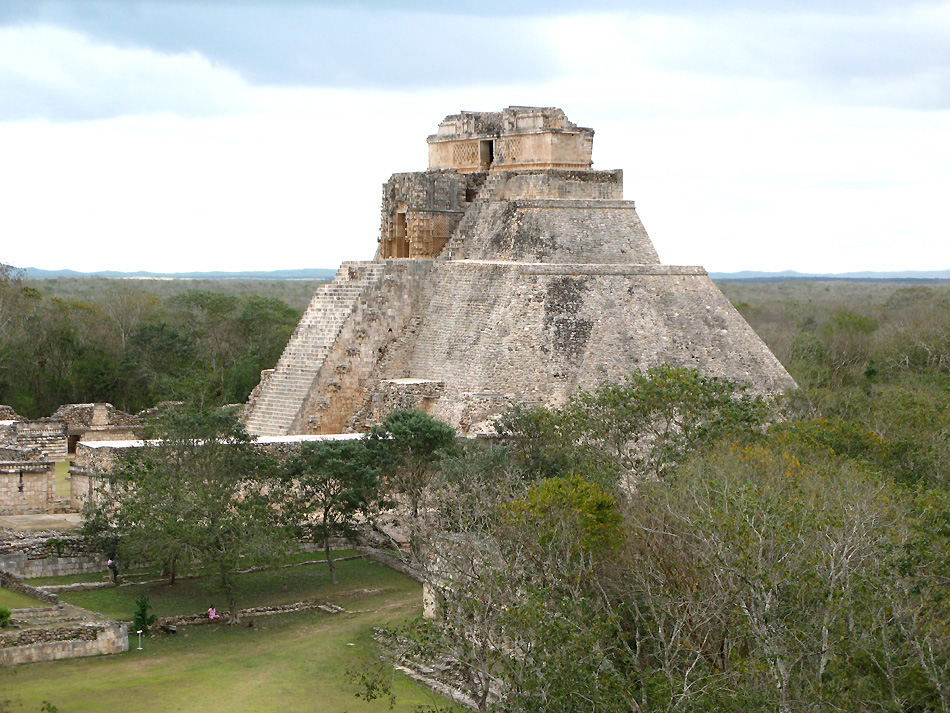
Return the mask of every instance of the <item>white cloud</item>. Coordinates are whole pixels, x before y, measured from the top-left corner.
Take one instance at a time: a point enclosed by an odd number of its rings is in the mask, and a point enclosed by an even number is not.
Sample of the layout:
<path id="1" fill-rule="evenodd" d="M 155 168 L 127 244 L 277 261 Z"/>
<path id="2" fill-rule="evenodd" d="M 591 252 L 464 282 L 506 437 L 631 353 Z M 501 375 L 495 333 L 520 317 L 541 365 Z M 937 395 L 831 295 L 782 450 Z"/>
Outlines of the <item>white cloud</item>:
<path id="1" fill-rule="evenodd" d="M 574 122 L 595 128 L 595 168 L 624 168 L 627 197 L 634 200 L 664 262 L 702 265 L 712 270 L 767 269 L 836 270 L 950 267 L 950 249 L 941 208 L 950 189 L 950 145 L 946 140 L 947 110 L 919 110 L 942 105 L 947 51 L 933 39 L 947 34 L 950 2 L 913 6 L 901 13 L 876 4 L 873 13 L 770 15 L 730 10 L 671 16 L 615 14 L 559 19 L 523 19 L 520 26 L 545 56 L 559 57 L 545 82 L 487 76 L 474 84 L 472 67 L 455 89 L 410 90 L 412 77 L 384 92 L 252 85 L 200 54 L 121 47 L 51 26 L 0 28 L 0 108 L 15 108 L 14 116 L 53 118 L 0 123 L 0 196 L 0 261 L 48 268 L 189 270 L 333 267 L 343 260 L 371 258 L 378 236 L 380 185 L 392 173 L 425 169 L 427 136 L 445 115 L 464 109 L 496 110 L 510 104 L 562 106 Z M 455 59 L 429 69 L 431 77 L 452 77 Z M 393 64 L 387 72 L 411 75 L 414 69 Z"/>
<path id="2" fill-rule="evenodd" d="M 122 48 L 94 41 L 77 32 L 57 27 L 39 25 L 35 26 L 0 27 L 0 119 L 90 119 L 132 114 L 169 113 L 192 116 L 242 111 L 249 107 L 248 87 L 237 73 L 214 65 L 196 52 L 165 54 L 148 49 Z"/>
<path id="3" fill-rule="evenodd" d="M 658 74 L 693 75 L 715 85 L 724 80 L 756 80 L 770 84 L 797 85 L 799 93 L 811 94 L 825 102 L 929 109 L 950 107 L 950 1 L 871 7 L 860 16 L 836 10 L 832 4 L 820 11 L 782 11 L 763 5 L 759 10 L 729 9 L 714 13 L 688 15 L 620 13 L 554 18 L 541 23 L 553 46 L 562 48 L 562 69 L 568 73 L 638 79 L 645 67 Z"/>

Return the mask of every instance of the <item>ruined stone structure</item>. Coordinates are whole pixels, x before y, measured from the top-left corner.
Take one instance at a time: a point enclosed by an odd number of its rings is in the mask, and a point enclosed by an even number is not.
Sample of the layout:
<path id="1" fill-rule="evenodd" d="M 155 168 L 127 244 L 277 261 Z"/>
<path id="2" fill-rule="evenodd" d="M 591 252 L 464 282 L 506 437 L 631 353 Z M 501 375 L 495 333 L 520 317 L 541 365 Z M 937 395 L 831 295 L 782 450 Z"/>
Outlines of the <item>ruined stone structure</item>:
<path id="1" fill-rule="evenodd" d="M 21 453 L 11 453 L 9 449 L 0 449 L 0 515 L 14 515 L 46 513 L 52 510 L 58 503 L 55 493 L 55 474 L 54 463 L 39 456 L 32 458 Z"/>
<path id="2" fill-rule="evenodd" d="M 106 572 L 105 562 L 102 553 L 90 538 L 58 531 L 22 532 L 0 527 L 0 572 L 5 572 L 25 579 L 68 575 L 90 572 Z"/>
<path id="3" fill-rule="evenodd" d="M 73 454 L 79 441 L 90 441 L 132 439 L 137 438 L 137 432 L 141 425 L 141 419 L 117 409 L 110 403 L 85 403 L 81 404 L 68 404 L 59 407 L 52 417 L 65 423 L 68 435 L 68 451 Z"/>
<path id="4" fill-rule="evenodd" d="M 54 461 L 66 459 L 66 429 L 62 421 L 54 419 L 29 420 L 19 417 L 8 407 L 0 407 L 0 415 L 11 417 L 0 420 L 0 515 L 13 515 L 43 513 L 49 511 L 59 504 L 55 496 L 55 468 Z"/>
<path id="5" fill-rule="evenodd" d="M 492 418 L 514 404 L 558 404 L 576 391 L 663 363 L 696 368 L 706 375 L 729 377 L 761 393 L 778 393 L 794 386 L 794 381 L 700 267 L 662 265 L 631 201 L 623 200 L 622 171 L 591 171 L 592 130 L 573 125 L 558 108 L 510 107 L 500 112 L 467 112 L 447 117 L 429 140 L 429 171 L 395 174 L 383 187 L 380 245 L 374 261 L 344 263 L 332 282 L 317 291 L 275 369 L 265 372 L 244 413 L 251 434 L 270 435 L 359 432 L 398 407 L 417 407 L 471 435 L 491 431 Z"/>
<path id="6" fill-rule="evenodd" d="M 52 461 L 65 460 L 67 456 L 67 434 L 64 422 L 56 417 L 33 420 L 18 418 L 0 420 L 0 447 L 18 449 L 27 453 L 35 451 L 47 459 Z"/>
<path id="7" fill-rule="evenodd" d="M 49 605 L 12 610 L 13 627 L 0 631 L 0 666 L 9 666 L 27 663 L 124 652 L 128 650 L 128 626 L 76 606 L 62 603 L 57 595 L 27 584 L 20 577 L 0 569 L 0 587 L 10 589 L 34 598 Z"/>

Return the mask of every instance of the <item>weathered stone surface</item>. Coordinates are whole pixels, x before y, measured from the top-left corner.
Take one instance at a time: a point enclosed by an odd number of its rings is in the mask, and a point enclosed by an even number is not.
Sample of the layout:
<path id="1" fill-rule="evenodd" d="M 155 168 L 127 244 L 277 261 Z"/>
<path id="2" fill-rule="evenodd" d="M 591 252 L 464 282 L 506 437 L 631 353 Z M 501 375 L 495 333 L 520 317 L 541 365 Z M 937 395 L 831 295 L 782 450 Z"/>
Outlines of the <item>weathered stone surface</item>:
<path id="1" fill-rule="evenodd" d="M 594 132 L 571 125 L 559 110 L 512 107 L 502 112 L 466 112 L 448 117 L 430 140 L 430 171 L 395 175 L 384 187 L 380 248 L 375 261 L 344 264 L 332 285 L 318 292 L 273 373 L 266 376 L 244 412 L 251 433 L 269 435 L 362 431 L 394 408 L 419 407 L 472 435 L 488 431 L 493 417 L 515 403 L 558 404 L 575 391 L 661 364 L 694 367 L 704 374 L 732 378 L 760 393 L 777 393 L 795 386 L 789 375 L 699 266 L 662 266 L 632 202 L 622 200 L 622 172 L 589 170 L 589 141 Z M 496 141 L 486 164 L 469 156 L 488 140 Z M 352 291 L 342 290 L 353 275 L 366 275 Z M 506 152 L 518 138 L 518 162 Z"/>
<path id="2" fill-rule="evenodd" d="M 38 451 L 45 460 L 65 460 L 67 456 L 67 439 L 66 428 L 62 420 L 57 418 L 34 420 L 21 419 L 15 420 L 0 420 L 0 446 L 28 451 Z"/>
<path id="3" fill-rule="evenodd" d="M 105 571 L 105 562 L 100 552 L 98 552 L 89 538 L 57 532 L 21 532 L 0 528 L 0 570 L 27 579 L 35 577 L 61 576 L 88 572 Z"/>

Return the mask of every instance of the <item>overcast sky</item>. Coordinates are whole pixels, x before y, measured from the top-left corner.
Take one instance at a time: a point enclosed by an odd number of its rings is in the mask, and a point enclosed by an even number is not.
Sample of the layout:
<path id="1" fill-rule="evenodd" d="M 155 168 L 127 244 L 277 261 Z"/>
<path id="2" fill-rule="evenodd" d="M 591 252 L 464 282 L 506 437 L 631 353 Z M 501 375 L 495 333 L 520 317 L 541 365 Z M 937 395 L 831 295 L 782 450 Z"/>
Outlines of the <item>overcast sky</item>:
<path id="1" fill-rule="evenodd" d="M 188 271 L 337 267 L 342 260 L 372 259 L 379 233 L 380 186 L 391 173 L 426 169 L 426 138 L 447 114 L 517 105 L 559 106 L 575 124 L 595 128 L 594 168 L 625 170 L 625 188 L 666 264 L 703 265 L 711 271 L 761 270 L 842 271 L 950 268 L 946 206 L 950 198 L 950 1 L 780 0 L 525 1 L 271 0 L 0 0 L 0 262 L 51 269 Z"/>

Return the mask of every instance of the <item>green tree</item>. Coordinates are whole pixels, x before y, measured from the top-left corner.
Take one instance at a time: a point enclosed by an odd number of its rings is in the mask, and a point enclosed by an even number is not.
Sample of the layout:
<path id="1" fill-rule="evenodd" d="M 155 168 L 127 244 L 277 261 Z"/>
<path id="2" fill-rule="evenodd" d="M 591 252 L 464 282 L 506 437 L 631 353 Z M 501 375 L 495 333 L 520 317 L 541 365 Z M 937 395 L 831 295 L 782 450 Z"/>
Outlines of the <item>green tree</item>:
<path id="1" fill-rule="evenodd" d="M 279 299 L 251 296 L 242 300 L 241 309 L 235 320 L 235 333 L 240 345 L 235 356 L 229 364 L 225 378 L 225 397 L 234 402 L 244 402 L 260 380 L 262 370 L 272 368 L 277 362 L 300 318 L 300 313 Z"/>
<path id="2" fill-rule="evenodd" d="M 583 464 L 583 455 L 575 446 L 576 438 L 573 421 L 569 417 L 565 409 L 537 406 L 531 407 L 517 405 L 499 416 L 495 423 L 496 430 L 510 449 L 513 457 L 528 479 L 537 479 L 564 476 Z"/>
<path id="3" fill-rule="evenodd" d="M 149 598 L 144 595 L 140 595 L 135 602 L 135 608 L 131 624 L 131 630 L 136 632 L 140 631 L 144 633 L 157 621 L 157 617 L 150 613 L 151 606 Z"/>
<path id="4" fill-rule="evenodd" d="M 181 562 L 195 566 L 227 600 L 232 624 L 238 622 L 238 570 L 241 565 L 269 562 L 289 544 L 293 530 L 280 511 L 280 504 L 285 501 L 282 485 L 270 458 L 255 448 L 233 414 L 224 410 L 200 411 L 184 407 L 166 412 L 142 447 L 130 450 L 115 467 L 87 517 L 93 521 L 107 524 L 117 536 L 124 559 L 154 561 L 173 574 Z"/>
<path id="5" fill-rule="evenodd" d="M 382 424 L 374 427 L 369 435 L 369 442 L 384 472 L 388 487 L 394 493 L 405 496 L 412 518 L 416 519 L 422 495 L 442 458 L 454 451 L 456 444 L 456 433 L 450 426 L 418 410 L 396 410 L 387 415 Z"/>
<path id="6" fill-rule="evenodd" d="M 632 374 L 620 383 L 605 383 L 590 392 L 581 392 L 571 399 L 569 409 L 579 441 L 584 446 L 597 452 L 597 457 L 606 467 L 640 475 L 662 476 L 699 449 L 728 434 L 734 437 L 748 437 L 762 429 L 769 418 L 768 404 L 760 397 L 749 395 L 741 385 L 726 379 L 704 376 L 692 369 L 664 365 Z"/>
<path id="7" fill-rule="evenodd" d="M 301 453 L 286 460 L 285 471 L 288 478 L 292 512 L 296 512 L 315 529 L 323 541 L 332 583 L 339 583 L 329 544 L 332 537 L 349 536 L 354 534 L 358 518 L 371 508 L 377 497 L 379 485 L 379 473 L 375 462 L 368 450 L 364 441 L 360 440 L 325 441 L 302 444 Z"/>
<path id="8" fill-rule="evenodd" d="M 211 403 L 224 403 L 226 390 L 226 377 L 228 366 L 240 351 L 240 341 L 236 333 L 236 313 L 241 301 L 235 296 L 221 292 L 206 290 L 192 290 L 169 300 L 169 306 L 175 313 L 184 333 L 189 336 L 200 349 L 203 359 L 209 363 L 214 379 L 214 392 L 210 395 Z"/>

